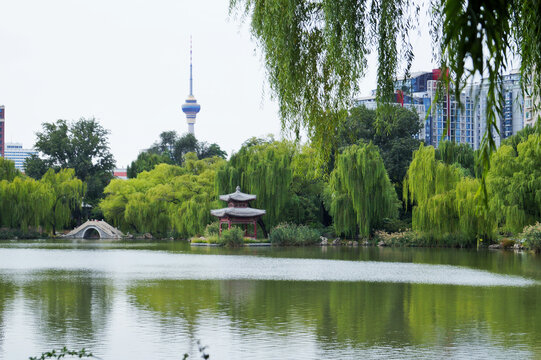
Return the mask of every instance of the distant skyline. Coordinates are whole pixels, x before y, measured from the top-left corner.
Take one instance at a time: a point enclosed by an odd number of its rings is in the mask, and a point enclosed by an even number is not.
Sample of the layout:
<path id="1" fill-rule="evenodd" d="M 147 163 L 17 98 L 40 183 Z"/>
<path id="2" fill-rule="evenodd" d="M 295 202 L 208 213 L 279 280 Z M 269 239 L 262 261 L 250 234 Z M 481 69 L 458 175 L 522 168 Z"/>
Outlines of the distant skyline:
<path id="1" fill-rule="evenodd" d="M 136 158 L 140 150 L 147 148 L 156 140 L 162 131 L 174 130 L 181 134 L 189 132 L 181 106 L 189 92 L 189 38 L 193 36 L 193 93 L 201 107 L 196 124 L 196 137 L 201 141 L 218 143 L 230 156 L 248 137 L 272 134 L 279 137 L 281 128 L 276 102 L 270 99 L 270 90 L 266 82 L 261 53 L 252 39 L 246 25 L 228 15 L 229 1 L 133 0 L 53 0 L 45 2 L 34 0 L 3 1 L 0 28 L 0 104 L 6 107 L 6 142 L 21 142 L 26 149 L 32 147 L 43 122 L 53 122 L 58 119 L 73 120 L 95 117 L 110 132 L 110 146 L 118 167 L 125 167 Z M 426 36 L 412 39 L 416 56 L 412 71 L 432 69 L 430 41 Z M 366 76 L 361 83 L 361 97 L 375 87 L 376 63 L 371 55 Z"/>

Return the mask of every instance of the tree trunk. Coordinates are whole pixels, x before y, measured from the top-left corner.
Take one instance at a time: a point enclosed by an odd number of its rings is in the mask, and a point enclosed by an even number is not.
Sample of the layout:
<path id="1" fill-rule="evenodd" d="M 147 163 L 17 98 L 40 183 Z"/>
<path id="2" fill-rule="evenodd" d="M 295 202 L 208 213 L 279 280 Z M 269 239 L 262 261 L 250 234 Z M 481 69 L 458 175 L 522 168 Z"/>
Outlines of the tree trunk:
<path id="1" fill-rule="evenodd" d="M 260 217 L 257 221 L 257 222 L 260 226 L 263 232 L 265 238 L 268 238 L 268 233 L 266 229 L 265 225 L 262 219 Z"/>

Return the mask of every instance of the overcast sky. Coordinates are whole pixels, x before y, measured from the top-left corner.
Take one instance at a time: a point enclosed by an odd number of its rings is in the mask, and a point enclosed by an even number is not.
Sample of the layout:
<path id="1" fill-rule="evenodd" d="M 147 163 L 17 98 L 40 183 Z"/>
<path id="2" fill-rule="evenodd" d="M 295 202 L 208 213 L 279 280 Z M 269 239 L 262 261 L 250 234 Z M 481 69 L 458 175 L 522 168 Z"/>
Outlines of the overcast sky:
<path id="1" fill-rule="evenodd" d="M 250 136 L 281 135 L 276 102 L 270 100 L 270 91 L 264 80 L 264 68 L 260 57 L 245 25 L 228 16 L 228 0 L 0 0 L 0 103 L 6 106 L 6 142 L 22 142 L 25 147 L 32 147 L 43 122 L 52 122 L 58 119 L 76 120 L 82 117 L 96 117 L 110 132 L 110 146 L 119 167 L 124 167 L 135 159 L 140 150 L 150 146 L 162 131 L 175 130 L 180 134 L 187 132 L 187 123 L 180 107 L 189 93 L 189 37 L 193 37 L 194 94 L 201 107 L 195 126 L 195 134 L 199 140 L 217 143 L 231 155 Z M 429 38 L 414 39 L 417 56 L 412 71 L 431 69 Z M 361 85 L 363 96 L 375 87 L 375 62 L 371 60 L 369 70 Z"/>

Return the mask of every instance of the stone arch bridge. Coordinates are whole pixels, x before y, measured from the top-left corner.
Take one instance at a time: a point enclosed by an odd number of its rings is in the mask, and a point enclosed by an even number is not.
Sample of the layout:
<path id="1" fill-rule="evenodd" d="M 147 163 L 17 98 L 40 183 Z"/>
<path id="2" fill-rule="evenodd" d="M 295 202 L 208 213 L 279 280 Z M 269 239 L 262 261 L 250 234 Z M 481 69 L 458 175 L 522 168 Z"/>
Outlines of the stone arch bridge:
<path id="1" fill-rule="evenodd" d="M 67 234 L 63 236 L 64 238 L 79 239 L 121 239 L 125 236 L 121 231 L 115 228 L 106 222 L 97 220 L 89 220 Z"/>

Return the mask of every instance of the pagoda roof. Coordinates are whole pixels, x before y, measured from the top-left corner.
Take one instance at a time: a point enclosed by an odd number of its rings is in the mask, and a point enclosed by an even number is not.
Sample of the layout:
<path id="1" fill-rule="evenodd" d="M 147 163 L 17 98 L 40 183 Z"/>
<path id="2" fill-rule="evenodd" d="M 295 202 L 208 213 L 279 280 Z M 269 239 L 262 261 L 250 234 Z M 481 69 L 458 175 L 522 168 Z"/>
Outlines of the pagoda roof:
<path id="1" fill-rule="evenodd" d="M 256 209 L 247 207 L 228 207 L 226 208 L 211 210 L 211 215 L 218 217 L 232 216 L 233 217 L 254 217 L 261 216 L 266 214 L 265 210 Z"/>
<path id="2" fill-rule="evenodd" d="M 226 201 L 227 202 L 231 200 L 236 201 L 243 202 L 255 200 L 257 197 L 256 195 L 248 194 L 244 193 L 240 191 L 240 186 L 237 186 L 235 192 L 230 194 L 225 195 L 221 195 L 219 196 L 220 200 Z"/>

